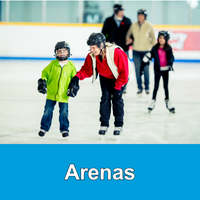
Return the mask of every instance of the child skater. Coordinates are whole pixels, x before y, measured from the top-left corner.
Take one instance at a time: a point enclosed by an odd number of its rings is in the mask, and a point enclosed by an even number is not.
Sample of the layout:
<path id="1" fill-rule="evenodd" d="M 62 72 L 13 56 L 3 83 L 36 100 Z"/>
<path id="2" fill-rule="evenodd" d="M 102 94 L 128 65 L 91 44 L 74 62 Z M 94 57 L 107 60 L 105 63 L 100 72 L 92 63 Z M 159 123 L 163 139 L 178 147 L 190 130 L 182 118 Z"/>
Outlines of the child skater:
<path id="1" fill-rule="evenodd" d="M 169 33 L 163 30 L 158 33 L 158 37 L 157 39 L 158 43 L 152 48 L 151 52 L 147 53 L 143 58 L 143 60 L 141 65 L 141 69 L 140 76 L 141 74 L 142 76 L 144 67 L 150 63 L 148 62 L 154 58 L 154 68 L 155 80 L 153 93 L 152 100 L 149 107 L 148 108 L 149 112 L 150 112 L 154 109 L 156 101 L 156 97 L 159 86 L 160 77 L 162 76 L 164 84 L 165 96 L 165 101 L 167 109 L 172 113 L 175 113 L 175 109 L 172 105 L 170 100 L 169 99 L 168 83 L 169 79 L 169 71 L 174 71 L 172 66 L 174 61 L 174 58 L 171 46 L 167 43 L 170 37 Z"/>
<path id="2" fill-rule="evenodd" d="M 51 62 L 47 67 L 43 69 L 41 78 L 38 81 L 38 90 L 40 93 L 47 94 L 46 102 L 43 116 L 41 120 L 41 124 L 39 134 L 42 138 L 45 134 L 45 133 L 49 131 L 51 125 L 53 114 L 54 107 L 57 101 L 59 104 L 59 109 L 60 107 L 59 113 L 60 131 L 63 137 L 67 137 L 69 135 L 68 104 L 68 98 L 69 98 L 67 94 L 68 86 L 71 80 L 76 74 L 76 69 L 73 62 L 69 61 L 67 57 L 70 57 L 70 48 L 69 44 L 64 41 L 58 42 L 55 46 L 55 51 L 56 60 L 51 61 Z"/>

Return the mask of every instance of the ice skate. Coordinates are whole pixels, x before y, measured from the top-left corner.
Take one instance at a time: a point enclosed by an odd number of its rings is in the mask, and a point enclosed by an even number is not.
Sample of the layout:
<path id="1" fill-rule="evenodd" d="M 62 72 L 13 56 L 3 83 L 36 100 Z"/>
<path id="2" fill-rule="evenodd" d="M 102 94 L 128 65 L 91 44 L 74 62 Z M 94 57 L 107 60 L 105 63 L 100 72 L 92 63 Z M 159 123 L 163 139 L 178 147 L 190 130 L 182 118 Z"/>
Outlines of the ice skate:
<path id="1" fill-rule="evenodd" d="M 122 127 L 115 127 L 114 130 L 113 135 L 115 136 L 119 136 L 122 131 Z"/>
<path id="2" fill-rule="evenodd" d="M 165 100 L 166 106 L 166 107 L 171 113 L 175 113 L 175 109 L 172 105 L 170 100 L 169 99 Z"/>
<path id="3" fill-rule="evenodd" d="M 108 127 L 106 126 L 101 126 L 99 131 L 99 135 L 104 136 L 106 133 L 108 129 Z"/>
<path id="4" fill-rule="evenodd" d="M 41 128 L 38 134 L 41 138 L 42 137 L 45 135 L 46 131 L 42 129 Z"/>
<path id="5" fill-rule="evenodd" d="M 146 94 L 148 95 L 150 93 L 149 90 L 145 90 Z"/>
<path id="6" fill-rule="evenodd" d="M 142 90 L 139 89 L 137 92 L 137 94 L 142 94 Z"/>
<path id="7" fill-rule="evenodd" d="M 69 132 L 67 131 L 62 131 L 61 133 L 63 138 L 67 139 L 68 135 L 69 137 Z"/>
<path id="8" fill-rule="evenodd" d="M 148 108 L 149 113 L 154 109 L 156 102 L 156 100 L 152 100 Z"/>

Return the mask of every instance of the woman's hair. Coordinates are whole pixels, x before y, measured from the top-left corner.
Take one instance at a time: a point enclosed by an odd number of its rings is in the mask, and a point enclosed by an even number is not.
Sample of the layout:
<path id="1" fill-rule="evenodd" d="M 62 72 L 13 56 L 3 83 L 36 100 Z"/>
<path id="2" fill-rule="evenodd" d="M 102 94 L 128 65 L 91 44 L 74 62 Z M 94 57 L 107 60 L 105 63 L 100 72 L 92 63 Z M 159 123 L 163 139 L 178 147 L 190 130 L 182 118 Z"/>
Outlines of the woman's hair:
<path id="1" fill-rule="evenodd" d="M 105 47 L 102 49 L 102 59 L 105 59 L 106 55 L 106 47 L 110 47 L 116 44 L 114 43 L 106 43 Z M 94 56 L 94 54 L 92 53 L 93 58 Z"/>

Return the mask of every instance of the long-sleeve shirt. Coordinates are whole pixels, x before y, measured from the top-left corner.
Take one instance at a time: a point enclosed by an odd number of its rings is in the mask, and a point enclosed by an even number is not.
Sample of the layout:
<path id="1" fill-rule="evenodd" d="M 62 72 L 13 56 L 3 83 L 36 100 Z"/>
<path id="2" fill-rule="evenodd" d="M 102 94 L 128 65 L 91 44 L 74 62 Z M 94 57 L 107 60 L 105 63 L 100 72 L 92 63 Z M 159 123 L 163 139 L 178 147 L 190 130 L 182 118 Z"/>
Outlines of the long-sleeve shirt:
<path id="1" fill-rule="evenodd" d="M 128 61 L 127 56 L 123 50 L 116 48 L 114 54 L 114 62 L 118 69 L 118 73 L 119 75 L 117 79 L 116 80 L 114 89 L 121 90 L 121 87 L 125 85 L 128 81 L 129 70 L 128 67 Z M 78 71 L 76 76 L 81 80 L 92 76 L 93 74 L 93 68 L 92 59 L 89 52 L 86 58 L 84 64 L 81 69 L 82 70 Z M 115 79 L 108 65 L 106 57 L 101 63 L 99 55 L 97 56 L 96 57 L 96 66 L 98 73 L 102 76 L 106 78 L 113 79 Z"/>
<path id="2" fill-rule="evenodd" d="M 128 30 L 131 25 L 131 20 L 128 18 L 124 16 L 122 21 L 120 22 L 119 26 L 117 25 L 113 14 L 113 16 L 107 18 L 104 23 L 103 25 L 102 32 L 105 35 L 107 43 L 108 42 L 113 43 L 113 42 L 119 46 L 125 51 L 128 51 L 129 45 L 126 45 L 126 35 Z"/>
<path id="3" fill-rule="evenodd" d="M 160 63 L 160 67 L 166 67 L 167 65 L 167 59 L 166 52 L 163 48 L 159 47 L 158 52 L 159 59 Z"/>
<path id="4" fill-rule="evenodd" d="M 148 22 L 145 19 L 145 22 L 140 26 L 138 22 L 132 24 L 129 29 L 126 36 L 126 40 L 133 36 L 133 50 L 138 51 L 150 51 L 152 47 L 156 44 L 155 32 L 154 31 L 153 25 Z"/>

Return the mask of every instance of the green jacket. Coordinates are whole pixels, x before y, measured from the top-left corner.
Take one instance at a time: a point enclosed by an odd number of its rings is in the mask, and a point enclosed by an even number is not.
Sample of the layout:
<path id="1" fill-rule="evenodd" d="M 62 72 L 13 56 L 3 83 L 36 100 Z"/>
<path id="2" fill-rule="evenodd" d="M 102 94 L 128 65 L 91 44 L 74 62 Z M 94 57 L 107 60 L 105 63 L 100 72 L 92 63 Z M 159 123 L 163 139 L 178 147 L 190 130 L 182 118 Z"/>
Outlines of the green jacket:
<path id="1" fill-rule="evenodd" d="M 58 60 L 57 59 L 52 61 L 51 62 L 47 67 L 43 69 L 41 78 L 47 82 L 47 99 L 60 102 L 67 103 L 68 103 L 68 100 L 69 96 L 67 96 L 67 92 L 68 86 L 71 80 L 76 74 L 76 69 L 73 63 L 74 62 L 68 61 L 67 65 L 66 63 L 63 68 L 60 65 Z"/>

